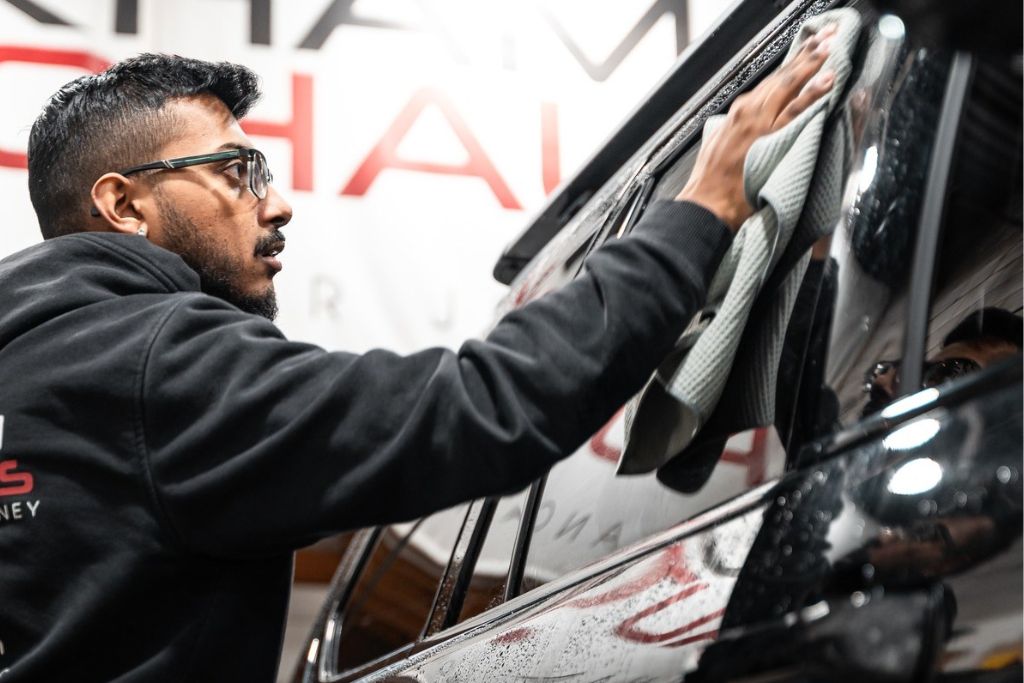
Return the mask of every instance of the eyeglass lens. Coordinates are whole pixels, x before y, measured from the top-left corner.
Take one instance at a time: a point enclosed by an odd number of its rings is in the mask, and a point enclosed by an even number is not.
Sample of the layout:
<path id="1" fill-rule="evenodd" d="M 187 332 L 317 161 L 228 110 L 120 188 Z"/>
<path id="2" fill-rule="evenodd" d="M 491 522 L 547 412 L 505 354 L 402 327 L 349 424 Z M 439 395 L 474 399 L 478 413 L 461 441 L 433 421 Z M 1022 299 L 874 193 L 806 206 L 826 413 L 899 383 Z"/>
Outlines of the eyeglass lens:
<path id="1" fill-rule="evenodd" d="M 253 152 L 250 157 L 248 166 L 250 170 L 249 177 L 250 187 L 253 193 L 257 198 L 262 200 L 266 197 L 270 179 L 270 175 L 265 158 L 261 152 Z"/>

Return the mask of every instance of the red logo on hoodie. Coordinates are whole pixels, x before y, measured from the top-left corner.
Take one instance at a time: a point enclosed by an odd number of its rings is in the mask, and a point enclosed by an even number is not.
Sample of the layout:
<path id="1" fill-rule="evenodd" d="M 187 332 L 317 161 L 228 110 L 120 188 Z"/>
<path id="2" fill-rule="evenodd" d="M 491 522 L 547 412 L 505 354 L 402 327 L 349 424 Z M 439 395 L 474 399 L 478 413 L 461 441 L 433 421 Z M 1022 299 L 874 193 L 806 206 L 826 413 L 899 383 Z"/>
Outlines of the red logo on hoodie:
<path id="1" fill-rule="evenodd" d="M 34 486 L 34 480 L 32 475 L 28 472 L 20 472 L 14 471 L 17 467 L 17 460 L 5 460 L 0 462 L 0 497 L 18 495 L 28 493 L 32 491 Z"/>

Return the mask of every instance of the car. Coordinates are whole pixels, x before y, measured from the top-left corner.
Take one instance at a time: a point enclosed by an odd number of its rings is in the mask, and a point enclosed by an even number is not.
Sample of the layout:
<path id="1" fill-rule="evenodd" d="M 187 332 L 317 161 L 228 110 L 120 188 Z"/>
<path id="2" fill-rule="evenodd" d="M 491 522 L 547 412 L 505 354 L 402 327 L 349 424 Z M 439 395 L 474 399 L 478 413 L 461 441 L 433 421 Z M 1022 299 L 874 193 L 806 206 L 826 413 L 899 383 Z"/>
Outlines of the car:
<path id="1" fill-rule="evenodd" d="M 1020 681 L 1022 676 L 1022 454 L 1024 443 L 1021 342 L 1022 278 L 1022 120 L 1020 3 L 994 3 L 965 20 L 962 3 L 888 2 L 797 0 L 788 4 L 741 0 L 694 46 L 615 134 L 551 200 L 499 259 L 494 276 L 511 287 L 498 316 L 575 278 L 593 249 L 630 231 L 653 201 L 676 196 L 693 166 L 705 122 L 775 67 L 805 20 L 840 6 L 858 10 L 862 26 L 852 74 L 829 124 L 843 127 L 846 145 L 835 224 L 812 246 L 775 363 L 743 359 L 770 379 L 770 420 L 739 420 L 744 386 L 726 393 L 696 439 L 656 472 L 616 475 L 626 438 L 622 411 L 583 446 L 525 491 L 457 506 L 422 519 L 356 533 L 338 570 L 293 680 L 307 682 L 366 680 L 465 681 Z M 748 330 L 770 314 L 782 280 L 770 276 L 753 306 Z M 675 428 L 668 412 L 638 428 L 654 437 Z"/>

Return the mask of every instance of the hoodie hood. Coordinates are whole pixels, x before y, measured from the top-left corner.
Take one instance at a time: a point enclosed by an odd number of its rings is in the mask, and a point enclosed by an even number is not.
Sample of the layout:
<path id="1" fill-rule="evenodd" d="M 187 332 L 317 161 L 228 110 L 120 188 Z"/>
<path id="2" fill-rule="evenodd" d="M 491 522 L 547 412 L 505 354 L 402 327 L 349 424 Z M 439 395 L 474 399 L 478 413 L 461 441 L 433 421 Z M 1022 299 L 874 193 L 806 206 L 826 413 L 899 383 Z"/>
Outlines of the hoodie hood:
<path id="1" fill-rule="evenodd" d="M 126 296 L 180 292 L 198 292 L 200 288 L 199 276 L 179 256 L 135 235 L 87 232 L 64 236 L 45 241 L 0 260 L 0 289 L 3 293 L 4 305 L 0 311 L 0 350 L 21 334 L 66 313 Z"/>

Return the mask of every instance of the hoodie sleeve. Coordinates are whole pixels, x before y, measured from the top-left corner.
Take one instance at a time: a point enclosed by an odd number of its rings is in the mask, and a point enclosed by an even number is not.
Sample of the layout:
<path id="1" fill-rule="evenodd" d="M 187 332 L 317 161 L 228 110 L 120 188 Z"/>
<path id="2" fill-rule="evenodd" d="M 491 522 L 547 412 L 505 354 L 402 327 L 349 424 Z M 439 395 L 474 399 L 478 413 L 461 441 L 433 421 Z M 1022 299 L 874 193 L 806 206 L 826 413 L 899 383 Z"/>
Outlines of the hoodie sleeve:
<path id="1" fill-rule="evenodd" d="M 286 340 L 273 324 L 202 294 L 184 296 L 162 320 L 148 349 L 139 397 L 143 455 L 159 515 L 186 549 L 217 555 L 252 555 L 293 549 L 340 530 L 407 520 L 474 498 L 519 490 L 574 450 L 640 388 L 704 301 L 707 284 L 729 243 L 731 234 L 711 213 L 692 203 L 655 203 L 629 236 L 606 244 L 588 258 L 586 272 L 571 283 L 506 315 L 485 339 L 468 341 L 457 350 L 431 349 L 403 356 L 379 349 L 357 356 Z"/>

